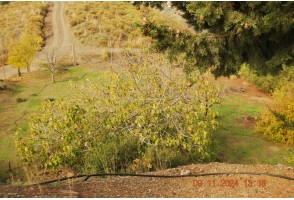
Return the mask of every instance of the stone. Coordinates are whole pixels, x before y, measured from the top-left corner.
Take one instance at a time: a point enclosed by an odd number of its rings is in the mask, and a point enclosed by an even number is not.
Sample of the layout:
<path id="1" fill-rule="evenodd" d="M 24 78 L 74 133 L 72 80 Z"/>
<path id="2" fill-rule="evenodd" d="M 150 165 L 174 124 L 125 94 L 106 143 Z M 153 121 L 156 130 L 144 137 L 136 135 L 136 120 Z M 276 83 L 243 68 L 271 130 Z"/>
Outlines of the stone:
<path id="1" fill-rule="evenodd" d="M 0 83 L 0 90 L 5 90 L 7 87 L 5 83 Z"/>
<path id="2" fill-rule="evenodd" d="M 78 195 L 80 193 L 70 190 L 61 190 L 60 192 L 62 193 L 74 195 Z"/>
<path id="3" fill-rule="evenodd" d="M 189 170 L 181 170 L 181 174 L 182 176 L 185 175 L 191 175 L 191 171 Z"/>

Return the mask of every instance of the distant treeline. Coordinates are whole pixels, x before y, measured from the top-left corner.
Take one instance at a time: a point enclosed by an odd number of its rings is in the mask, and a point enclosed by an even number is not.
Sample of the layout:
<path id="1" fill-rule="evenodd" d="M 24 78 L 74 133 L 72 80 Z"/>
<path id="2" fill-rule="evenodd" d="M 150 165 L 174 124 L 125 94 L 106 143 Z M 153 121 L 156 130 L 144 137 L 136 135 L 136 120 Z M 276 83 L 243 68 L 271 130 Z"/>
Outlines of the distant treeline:
<path id="1" fill-rule="evenodd" d="M 10 1 L 0 1 L 0 5 L 4 5 L 10 3 Z"/>

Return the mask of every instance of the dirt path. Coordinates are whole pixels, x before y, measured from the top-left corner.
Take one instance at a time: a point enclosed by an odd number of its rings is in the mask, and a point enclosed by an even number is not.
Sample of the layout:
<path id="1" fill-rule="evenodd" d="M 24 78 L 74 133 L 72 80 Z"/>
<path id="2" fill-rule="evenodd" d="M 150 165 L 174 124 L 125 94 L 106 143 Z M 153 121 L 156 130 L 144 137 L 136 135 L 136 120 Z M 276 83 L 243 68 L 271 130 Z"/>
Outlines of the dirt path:
<path id="1" fill-rule="evenodd" d="M 76 46 L 76 42 L 74 40 L 73 36 L 70 31 L 64 12 L 65 3 L 63 2 L 54 2 L 54 4 L 52 8 L 52 23 L 51 25 L 53 34 L 51 38 L 48 39 L 46 43 L 46 47 L 44 48 L 43 52 L 45 52 L 49 49 L 55 48 L 61 56 L 70 56 L 72 53 L 72 45 Z"/>
<path id="2" fill-rule="evenodd" d="M 55 2 L 54 5 L 53 12 L 53 16 L 52 20 L 53 24 L 53 30 L 54 34 L 53 41 L 51 45 L 51 46 L 59 48 L 69 46 L 75 43 L 74 42 L 72 35 L 70 33 L 68 25 L 67 27 L 66 19 L 64 13 L 64 2 Z M 70 53 L 70 52 L 63 50 L 65 54 L 66 53 Z"/>
<path id="3" fill-rule="evenodd" d="M 229 95 L 230 94 L 237 95 L 241 97 L 245 102 L 249 104 L 252 103 L 262 105 L 268 105 L 270 104 L 272 100 L 272 96 L 269 95 L 262 91 L 257 87 L 249 82 L 241 78 L 230 78 L 223 77 L 219 78 L 219 81 L 223 86 Z"/>
<path id="4" fill-rule="evenodd" d="M 5 186 L 0 186 L 0 197 L 45 197 L 49 198 L 54 197 L 119 197 L 200 197 L 294 197 L 294 187 L 293 180 L 289 180 L 263 175 L 245 175 L 228 175 L 212 176 L 196 177 L 174 178 L 159 178 L 137 177 L 118 177 L 100 178 L 92 177 L 85 181 L 83 179 L 67 181 L 44 186 L 27 187 Z M 182 170 L 194 174 L 198 174 L 224 172 L 251 172 L 268 173 L 287 176 L 293 179 L 294 173 L 294 168 L 280 165 L 273 166 L 267 165 L 248 165 L 217 163 L 212 163 L 208 164 L 195 164 L 166 170 L 150 174 L 165 175 L 180 175 Z"/>

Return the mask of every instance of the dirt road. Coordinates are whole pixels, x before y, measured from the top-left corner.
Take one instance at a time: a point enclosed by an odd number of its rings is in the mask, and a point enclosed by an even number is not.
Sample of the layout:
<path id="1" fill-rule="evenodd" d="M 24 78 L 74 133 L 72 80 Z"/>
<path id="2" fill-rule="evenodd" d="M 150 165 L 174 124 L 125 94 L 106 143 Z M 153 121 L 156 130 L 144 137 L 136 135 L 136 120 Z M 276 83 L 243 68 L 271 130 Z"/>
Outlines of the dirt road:
<path id="1" fill-rule="evenodd" d="M 52 8 L 52 18 L 51 16 L 52 21 L 51 28 L 52 26 L 53 35 L 46 41 L 46 45 L 42 52 L 39 53 L 41 54 L 45 52 L 49 49 L 55 48 L 59 51 L 57 52 L 63 56 L 70 56 L 72 53 L 72 45 L 76 45 L 74 38 L 70 31 L 64 12 L 65 3 L 63 2 L 54 2 L 54 4 Z"/>
<path id="2" fill-rule="evenodd" d="M 42 51 L 37 54 L 35 60 L 34 58 L 33 63 L 31 67 L 31 71 L 34 71 L 40 68 L 38 66 L 37 64 L 38 62 L 44 59 L 44 55 L 49 49 L 53 49 L 53 48 L 57 49 L 58 55 L 61 56 L 71 56 L 72 54 L 72 45 L 76 44 L 70 31 L 64 12 L 65 3 L 63 2 L 54 2 L 54 4 L 52 8 L 52 12 L 51 14 L 49 13 L 51 19 L 48 19 L 52 22 L 48 24 L 52 30 L 52 36 L 46 39 L 46 45 Z M 12 76 L 17 74 L 17 69 L 11 66 L 6 65 L 8 66 L 5 66 L 5 72 L 6 78 L 8 78 Z M 0 71 L 0 79 L 4 79 L 4 70 L 1 66 Z M 27 73 L 27 69 L 21 69 L 22 74 L 23 73 Z"/>

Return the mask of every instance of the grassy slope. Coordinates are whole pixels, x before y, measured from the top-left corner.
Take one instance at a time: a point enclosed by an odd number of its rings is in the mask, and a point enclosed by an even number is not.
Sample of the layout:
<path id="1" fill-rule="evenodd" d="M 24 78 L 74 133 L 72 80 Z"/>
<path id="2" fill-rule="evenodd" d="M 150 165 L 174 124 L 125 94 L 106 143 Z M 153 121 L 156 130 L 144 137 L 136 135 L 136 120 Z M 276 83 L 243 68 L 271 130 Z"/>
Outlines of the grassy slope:
<path id="1" fill-rule="evenodd" d="M 293 150 L 291 153 L 291 148 L 266 140 L 257 135 L 254 134 L 254 122 L 247 121 L 247 117 L 258 117 L 260 112 L 267 108 L 259 104 L 247 103 L 241 96 L 235 95 L 229 95 L 224 100 L 222 106 L 218 107 L 219 116 L 218 120 L 220 125 L 219 129 L 213 134 L 217 142 L 217 154 L 218 161 L 231 163 L 254 164 L 259 164 L 263 163 L 270 164 L 279 164 L 277 163 L 289 164 L 287 160 L 291 157 L 293 157 Z"/>
<path id="2" fill-rule="evenodd" d="M 117 47 L 140 47 L 147 44 L 145 43 L 150 43 L 151 39 L 146 37 L 143 37 L 139 27 L 137 27 L 137 24 L 142 24 L 144 17 L 157 22 L 163 24 L 182 30 L 188 30 L 186 25 L 178 22 L 177 20 L 164 15 L 158 10 L 142 6 L 139 11 L 129 2 L 73 2 L 68 4 L 66 12 L 72 30 L 77 38 L 84 44 L 92 46 L 107 47 L 112 39 L 112 46 Z"/>
<path id="3" fill-rule="evenodd" d="M 22 80 L 19 82 L 8 82 L 8 90 L 4 91 L 0 91 L 0 144 L 0 181 L 1 179 L 1 172 L 8 170 L 8 162 L 11 162 L 13 166 L 17 165 L 18 159 L 15 149 L 14 136 L 14 131 L 18 128 L 22 128 L 27 129 L 28 125 L 27 123 L 30 115 L 35 111 L 38 105 L 47 99 L 52 98 L 58 98 L 69 95 L 73 93 L 72 85 L 78 87 L 83 85 L 87 79 L 97 82 L 104 77 L 106 72 L 96 72 L 91 69 L 82 66 L 78 67 L 72 67 L 67 71 L 56 75 L 57 83 L 53 84 L 51 82 L 49 71 L 41 71 L 31 72 L 29 75 L 24 73 Z M 15 100 L 18 98 L 26 98 L 27 101 L 19 103 Z"/>

